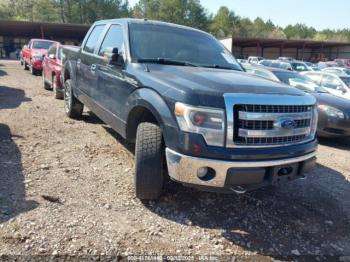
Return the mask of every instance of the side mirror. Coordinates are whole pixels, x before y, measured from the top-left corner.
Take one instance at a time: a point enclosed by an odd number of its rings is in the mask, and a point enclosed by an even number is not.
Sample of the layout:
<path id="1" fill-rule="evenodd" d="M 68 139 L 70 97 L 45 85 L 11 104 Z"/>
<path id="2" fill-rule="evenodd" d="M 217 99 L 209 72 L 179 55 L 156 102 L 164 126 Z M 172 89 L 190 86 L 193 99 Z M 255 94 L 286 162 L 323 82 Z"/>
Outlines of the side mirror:
<path id="1" fill-rule="evenodd" d="M 122 66 L 124 62 L 123 59 L 123 58 L 119 53 L 119 52 L 118 48 L 108 47 L 104 53 L 103 57 L 104 57 L 105 62 L 110 65 Z"/>
<path id="2" fill-rule="evenodd" d="M 51 59 L 55 59 L 55 54 L 50 54 L 49 57 Z"/>

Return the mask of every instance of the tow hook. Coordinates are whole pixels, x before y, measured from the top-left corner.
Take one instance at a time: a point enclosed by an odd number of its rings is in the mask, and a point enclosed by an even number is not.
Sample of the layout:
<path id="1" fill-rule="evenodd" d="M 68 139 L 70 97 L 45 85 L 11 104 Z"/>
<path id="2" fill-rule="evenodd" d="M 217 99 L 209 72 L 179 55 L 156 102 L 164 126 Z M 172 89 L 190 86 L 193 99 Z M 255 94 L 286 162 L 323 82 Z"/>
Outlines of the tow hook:
<path id="1" fill-rule="evenodd" d="M 246 193 L 246 189 L 242 188 L 244 187 L 238 186 L 235 186 L 228 188 L 235 193 L 238 194 L 242 194 Z"/>

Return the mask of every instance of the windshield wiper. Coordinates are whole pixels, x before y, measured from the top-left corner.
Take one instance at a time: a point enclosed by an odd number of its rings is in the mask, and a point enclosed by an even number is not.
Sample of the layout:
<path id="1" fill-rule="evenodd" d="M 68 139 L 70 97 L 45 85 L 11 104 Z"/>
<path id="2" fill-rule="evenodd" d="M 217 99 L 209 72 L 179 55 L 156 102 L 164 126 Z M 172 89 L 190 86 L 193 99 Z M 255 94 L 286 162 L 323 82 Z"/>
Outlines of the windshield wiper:
<path id="1" fill-rule="evenodd" d="M 198 65 L 185 61 L 180 61 L 171 59 L 163 58 L 147 58 L 143 59 L 138 59 L 137 62 L 142 63 L 154 63 L 167 65 L 171 65 L 186 66 L 199 67 Z"/>
<path id="2" fill-rule="evenodd" d="M 230 67 L 222 66 L 215 64 L 211 65 L 208 65 L 202 66 L 208 68 L 225 69 L 228 70 L 233 70 L 242 72 L 244 71 L 238 68 Z"/>

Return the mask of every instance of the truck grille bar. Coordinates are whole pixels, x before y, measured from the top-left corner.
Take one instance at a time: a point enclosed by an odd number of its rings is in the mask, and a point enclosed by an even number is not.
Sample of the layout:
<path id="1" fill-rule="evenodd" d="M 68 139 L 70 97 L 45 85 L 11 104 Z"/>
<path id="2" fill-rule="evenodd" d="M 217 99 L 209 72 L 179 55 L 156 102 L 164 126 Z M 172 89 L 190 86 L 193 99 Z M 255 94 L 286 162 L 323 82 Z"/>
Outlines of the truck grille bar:
<path id="1" fill-rule="evenodd" d="M 251 94 L 245 94 L 248 96 L 240 99 L 235 96 L 231 96 L 225 95 L 225 99 L 227 115 L 227 139 L 226 143 L 228 147 L 246 147 L 275 146 L 281 146 L 306 142 L 314 139 L 314 127 L 313 123 L 314 117 L 314 101 L 307 96 L 303 97 L 287 96 L 257 95 L 253 98 Z M 266 99 L 262 99 L 266 104 L 256 103 L 257 97 L 266 97 Z"/>

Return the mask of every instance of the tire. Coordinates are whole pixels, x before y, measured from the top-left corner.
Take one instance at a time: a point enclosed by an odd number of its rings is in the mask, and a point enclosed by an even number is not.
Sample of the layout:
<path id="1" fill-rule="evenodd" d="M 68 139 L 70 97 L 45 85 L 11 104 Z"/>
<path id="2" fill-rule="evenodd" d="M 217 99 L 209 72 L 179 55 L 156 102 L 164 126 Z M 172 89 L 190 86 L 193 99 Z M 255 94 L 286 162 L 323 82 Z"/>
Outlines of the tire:
<path id="1" fill-rule="evenodd" d="M 52 88 L 54 95 L 55 99 L 63 99 L 63 95 L 61 91 L 60 93 L 57 88 L 57 77 L 55 74 L 52 79 Z"/>
<path id="2" fill-rule="evenodd" d="M 135 153 L 135 172 L 134 177 L 136 197 L 142 200 L 157 200 L 161 195 L 164 183 L 165 170 L 164 169 L 164 148 L 161 129 L 158 125 L 146 122 L 139 124 L 137 129 Z"/>
<path id="3" fill-rule="evenodd" d="M 24 70 L 29 70 L 28 64 L 24 61 Z"/>
<path id="4" fill-rule="evenodd" d="M 45 90 L 51 90 L 52 88 L 52 86 L 48 83 L 47 82 L 45 78 L 44 72 L 42 75 L 43 81 L 43 85 Z"/>
<path id="5" fill-rule="evenodd" d="M 70 118 L 74 119 L 78 119 L 81 117 L 83 110 L 84 106 L 78 99 L 74 97 L 72 87 L 72 82 L 69 78 L 65 83 L 64 92 L 64 106 L 66 115 Z"/>
<path id="6" fill-rule="evenodd" d="M 30 67 L 30 71 L 32 75 L 36 76 L 37 74 L 37 70 L 34 68 L 33 68 L 32 64 Z"/>

